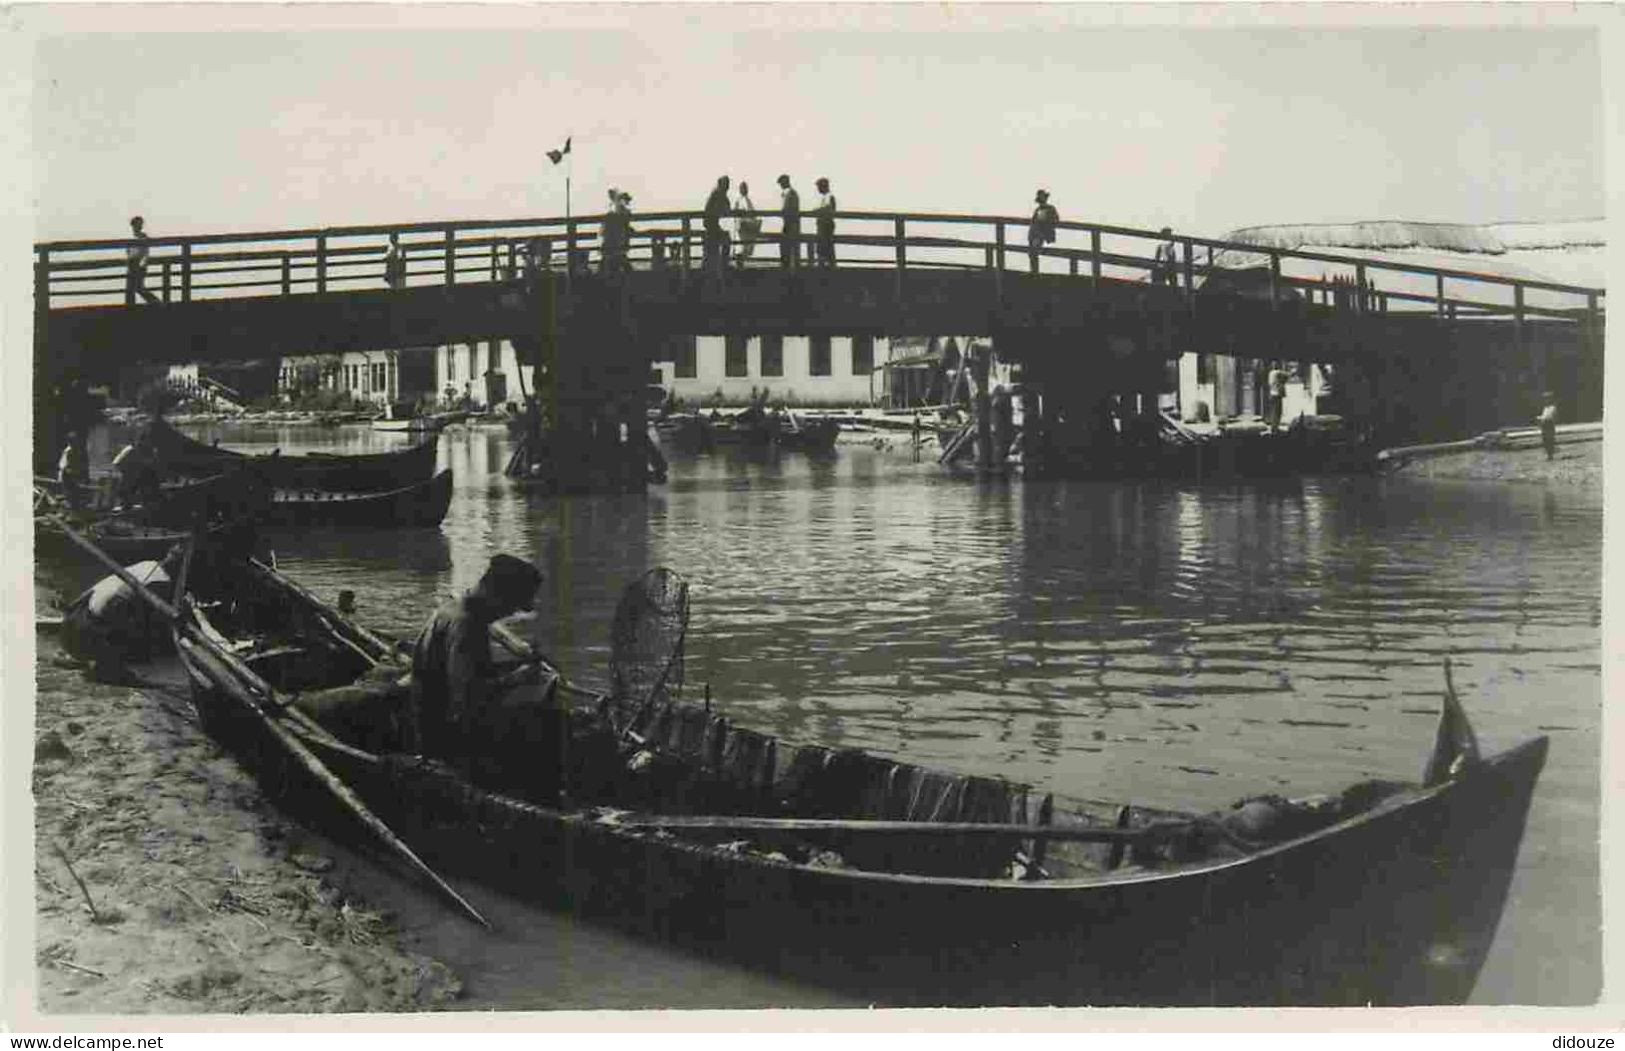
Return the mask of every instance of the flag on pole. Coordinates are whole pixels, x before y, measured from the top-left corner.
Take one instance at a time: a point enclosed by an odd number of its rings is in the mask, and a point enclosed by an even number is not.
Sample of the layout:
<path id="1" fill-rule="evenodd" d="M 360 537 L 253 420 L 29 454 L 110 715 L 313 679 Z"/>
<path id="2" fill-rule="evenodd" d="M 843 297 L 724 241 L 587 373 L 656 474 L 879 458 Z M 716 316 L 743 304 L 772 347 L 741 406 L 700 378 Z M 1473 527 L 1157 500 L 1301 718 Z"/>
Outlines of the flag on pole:
<path id="1" fill-rule="evenodd" d="M 559 164 L 566 155 L 570 154 L 571 150 L 571 138 L 567 137 L 566 141 L 561 149 L 546 151 L 549 158 L 555 165 Z"/>

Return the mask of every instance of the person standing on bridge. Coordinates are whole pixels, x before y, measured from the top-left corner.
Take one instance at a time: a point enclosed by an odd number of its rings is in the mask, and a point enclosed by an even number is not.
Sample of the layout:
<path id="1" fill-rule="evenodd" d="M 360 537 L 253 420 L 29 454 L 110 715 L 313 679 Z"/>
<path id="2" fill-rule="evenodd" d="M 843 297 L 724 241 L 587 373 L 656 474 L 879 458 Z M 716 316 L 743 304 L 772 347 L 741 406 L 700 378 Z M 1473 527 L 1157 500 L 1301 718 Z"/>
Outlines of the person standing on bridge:
<path id="1" fill-rule="evenodd" d="M 836 197 L 831 193 L 829 179 L 821 177 L 817 179 L 815 185 L 819 193 L 819 200 L 816 212 L 817 260 L 819 267 L 834 268 L 836 264 L 834 243 L 835 215 L 837 208 Z"/>
<path id="2" fill-rule="evenodd" d="M 1156 248 L 1154 257 L 1155 263 L 1152 270 L 1152 285 L 1157 286 L 1177 286 L 1177 251 L 1170 227 L 1165 227 L 1159 232 L 1164 239 Z"/>
<path id="3" fill-rule="evenodd" d="M 707 273 L 720 283 L 728 255 L 729 237 L 722 223 L 732 210 L 729 194 L 731 179 L 725 175 L 719 177 L 705 204 L 703 221 L 704 237 L 704 263 Z"/>
<path id="4" fill-rule="evenodd" d="M 1036 205 L 1028 230 L 1030 273 L 1039 273 L 1041 246 L 1055 242 L 1058 212 L 1049 202 L 1048 190 L 1038 189 L 1035 196 Z"/>
<path id="5" fill-rule="evenodd" d="M 740 250 L 737 255 L 737 264 L 742 270 L 746 265 L 746 260 L 752 257 L 756 240 L 760 234 L 762 222 L 750 197 L 748 183 L 741 182 L 738 198 L 734 205 L 733 211 L 736 218 L 736 232 Z"/>
<path id="6" fill-rule="evenodd" d="M 158 298 L 145 287 L 145 277 L 149 258 L 148 236 L 144 231 L 144 218 L 136 215 L 130 221 L 132 236 L 137 243 L 130 245 L 127 250 L 127 303 L 133 303 L 137 294 L 147 303 L 158 303 Z"/>
<path id="7" fill-rule="evenodd" d="M 781 174 L 776 181 L 781 189 L 781 207 L 782 227 L 780 249 L 780 269 L 796 270 L 798 263 L 801 215 L 799 195 L 792 185 L 788 174 Z"/>
<path id="8" fill-rule="evenodd" d="M 388 246 L 384 254 L 384 279 L 388 287 L 397 290 L 404 286 L 405 272 L 405 257 L 400 245 L 398 232 L 391 232 L 388 236 Z"/>
<path id="9" fill-rule="evenodd" d="M 611 191 L 614 196 L 614 204 L 604 217 L 601 234 L 601 269 L 604 274 L 619 274 L 625 270 L 629 245 L 632 233 L 630 205 L 633 197 L 627 192 Z"/>

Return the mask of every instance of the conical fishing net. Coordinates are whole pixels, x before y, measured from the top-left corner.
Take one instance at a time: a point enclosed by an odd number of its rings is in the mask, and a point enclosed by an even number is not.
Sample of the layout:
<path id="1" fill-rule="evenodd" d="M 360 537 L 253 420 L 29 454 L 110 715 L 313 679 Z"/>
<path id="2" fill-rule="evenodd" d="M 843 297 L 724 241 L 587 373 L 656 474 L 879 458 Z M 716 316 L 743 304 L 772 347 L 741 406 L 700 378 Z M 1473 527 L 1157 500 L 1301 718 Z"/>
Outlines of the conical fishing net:
<path id="1" fill-rule="evenodd" d="M 611 691 L 617 709 L 632 723 L 662 700 L 680 691 L 684 678 L 684 646 L 689 612 L 688 583 L 675 572 L 662 567 L 653 569 L 627 587 L 617 607 L 611 631 Z"/>

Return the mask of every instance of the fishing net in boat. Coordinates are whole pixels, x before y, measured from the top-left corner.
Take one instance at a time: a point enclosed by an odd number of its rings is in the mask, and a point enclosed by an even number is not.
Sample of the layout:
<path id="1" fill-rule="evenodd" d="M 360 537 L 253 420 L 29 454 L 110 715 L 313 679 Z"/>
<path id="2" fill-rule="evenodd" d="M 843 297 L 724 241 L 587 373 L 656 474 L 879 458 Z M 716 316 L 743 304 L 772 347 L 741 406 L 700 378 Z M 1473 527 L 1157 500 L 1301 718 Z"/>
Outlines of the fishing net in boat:
<path id="1" fill-rule="evenodd" d="M 684 648 L 689 612 L 688 582 L 672 570 L 659 566 L 627 586 L 617 607 L 611 631 L 611 692 L 622 715 L 632 723 L 659 701 L 679 692 L 684 680 Z"/>

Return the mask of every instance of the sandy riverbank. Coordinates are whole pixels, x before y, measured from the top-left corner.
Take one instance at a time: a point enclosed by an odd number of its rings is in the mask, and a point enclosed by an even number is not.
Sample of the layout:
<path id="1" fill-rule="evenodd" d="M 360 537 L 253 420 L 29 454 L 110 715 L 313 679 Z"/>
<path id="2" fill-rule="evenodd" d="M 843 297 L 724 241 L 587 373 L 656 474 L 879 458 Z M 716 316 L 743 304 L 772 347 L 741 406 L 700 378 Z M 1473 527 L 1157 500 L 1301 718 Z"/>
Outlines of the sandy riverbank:
<path id="1" fill-rule="evenodd" d="M 1548 461 L 1542 449 L 1497 450 L 1489 449 L 1416 457 L 1393 473 L 1402 476 L 1427 478 L 1544 483 L 1596 487 L 1600 492 L 1604 476 L 1604 441 L 1584 441 L 1559 445 L 1555 458 Z"/>
<path id="2" fill-rule="evenodd" d="M 391 918 L 370 909 L 352 889 L 353 872 L 324 852 L 322 842 L 275 814 L 252 779 L 197 728 L 175 668 L 152 671 L 160 690 L 91 684 L 68 661 L 53 638 L 40 637 L 34 771 L 37 1001 L 42 1013 L 182 1013 L 406 1011 L 445 1006 L 459 996 L 462 983 L 444 965 L 406 949 Z"/>

